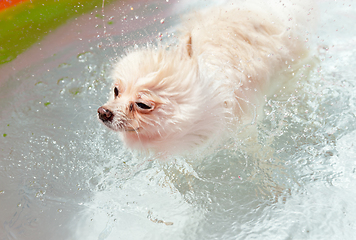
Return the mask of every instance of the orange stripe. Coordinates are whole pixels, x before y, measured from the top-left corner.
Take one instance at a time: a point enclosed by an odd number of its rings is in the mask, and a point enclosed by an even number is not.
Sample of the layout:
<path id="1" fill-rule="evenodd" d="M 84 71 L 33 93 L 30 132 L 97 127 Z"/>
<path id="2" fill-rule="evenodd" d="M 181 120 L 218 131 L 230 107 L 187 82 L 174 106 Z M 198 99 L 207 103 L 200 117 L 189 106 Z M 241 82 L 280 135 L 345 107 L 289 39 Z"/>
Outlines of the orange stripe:
<path id="1" fill-rule="evenodd" d="M 1 1 L 0 2 L 0 11 L 4 9 L 8 8 L 19 3 L 21 3 L 29 0 L 3 0 Z"/>

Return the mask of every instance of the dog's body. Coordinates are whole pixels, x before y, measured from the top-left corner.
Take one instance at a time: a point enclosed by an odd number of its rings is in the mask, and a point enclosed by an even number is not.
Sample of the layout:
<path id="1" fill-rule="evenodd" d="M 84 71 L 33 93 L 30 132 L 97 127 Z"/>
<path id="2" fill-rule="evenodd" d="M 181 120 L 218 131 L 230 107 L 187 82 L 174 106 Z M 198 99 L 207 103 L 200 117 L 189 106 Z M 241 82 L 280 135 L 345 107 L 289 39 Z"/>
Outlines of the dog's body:
<path id="1" fill-rule="evenodd" d="M 115 131 L 120 131 L 126 144 L 131 147 L 141 149 L 151 149 L 157 152 L 172 153 L 195 147 L 222 133 L 228 124 L 243 124 L 254 119 L 258 114 L 257 110 L 263 103 L 264 96 L 268 95 L 283 84 L 287 80 L 286 76 L 291 73 L 286 71 L 288 66 L 308 56 L 307 51 L 300 37 L 300 26 L 296 26 L 296 17 L 291 14 L 298 14 L 307 16 L 307 12 L 300 13 L 301 9 L 290 11 L 281 2 L 278 8 L 269 6 L 270 11 L 261 6 L 225 7 L 217 7 L 192 14 L 184 21 L 178 47 L 172 47 L 168 50 L 161 48 L 157 50 L 149 48 L 130 53 L 118 62 L 113 71 L 114 85 L 110 99 L 104 106 L 98 109 L 99 117 L 107 126 Z"/>

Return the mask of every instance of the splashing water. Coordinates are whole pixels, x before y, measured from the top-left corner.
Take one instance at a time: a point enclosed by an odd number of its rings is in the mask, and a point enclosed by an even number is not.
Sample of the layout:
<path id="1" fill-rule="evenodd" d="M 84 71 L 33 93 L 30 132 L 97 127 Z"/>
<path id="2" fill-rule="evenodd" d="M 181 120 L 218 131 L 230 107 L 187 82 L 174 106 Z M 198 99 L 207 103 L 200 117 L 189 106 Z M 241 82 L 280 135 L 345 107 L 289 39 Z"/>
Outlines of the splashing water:
<path id="1" fill-rule="evenodd" d="M 177 158 L 169 164 L 153 160 L 148 156 L 134 154 L 124 148 L 118 136 L 97 122 L 96 109 L 105 102 L 111 82 L 109 76 L 113 59 L 121 55 L 127 47 L 174 36 L 170 29 L 178 21 L 178 16 L 172 15 L 173 3 L 130 3 L 121 2 L 109 7 L 106 14 L 94 24 L 104 23 L 103 28 L 94 27 L 95 31 L 104 31 L 105 37 L 90 38 L 90 42 L 60 49 L 56 55 L 1 78 L 0 100 L 0 204 L 2 208 L 0 219 L 0 239 L 354 239 L 356 230 L 356 206 L 354 202 L 356 195 L 356 86 L 356 51 L 354 47 L 356 40 L 352 33 L 356 12 L 356 7 L 345 2 L 321 1 L 321 24 L 315 34 L 320 51 L 320 65 L 308 76 L 303 77 L 297 92 L 287 99 L 268 98 L 264 107 L 265 119 L 258 125 L 259 137 L 254 154 L 244 150 L 245 141 L 235 141 L 229 149 L 221 149 L 206 157 Z M 9 71 L 18 65 L 5 65 L 1 71 Z"/>

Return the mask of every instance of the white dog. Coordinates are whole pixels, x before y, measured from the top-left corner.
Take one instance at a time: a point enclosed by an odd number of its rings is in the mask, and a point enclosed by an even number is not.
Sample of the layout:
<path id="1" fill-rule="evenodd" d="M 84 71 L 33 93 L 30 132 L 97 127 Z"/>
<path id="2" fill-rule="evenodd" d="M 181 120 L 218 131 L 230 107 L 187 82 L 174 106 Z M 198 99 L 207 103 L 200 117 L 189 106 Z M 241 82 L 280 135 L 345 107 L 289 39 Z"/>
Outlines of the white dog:
<path id="1" fill-rule="evenodd" d="M 264 102 L 264 97 L 274 91 L 287 81 L 291 71 L 287 71 L 288 66 L 299 62 L 309 56 L 305 44 L 305 28 L 310 17 L 308 9 L 297 6 L 290 2 L 273 4 L 268 0 L 264 5 L 243 3 L 242 5 L 230 4 L 224 7 L 216 7 L 193 13 L 186 18 L 181 29 L 178 47 L 152 49 L 148 47 L 128 54 L 115 65 L 113 73 L 114 84 L 109 101 L 98 109 L 98 116 L 106 126 L 115 131 L 121 132 L 125 143 L 130 147 L 138 149 L 150 149 L 156 152 L 174 153 L 201 145 L 213 137 L 224 132 L 228 124 L 243 124 L 259 115 L 257 110 Z"/>

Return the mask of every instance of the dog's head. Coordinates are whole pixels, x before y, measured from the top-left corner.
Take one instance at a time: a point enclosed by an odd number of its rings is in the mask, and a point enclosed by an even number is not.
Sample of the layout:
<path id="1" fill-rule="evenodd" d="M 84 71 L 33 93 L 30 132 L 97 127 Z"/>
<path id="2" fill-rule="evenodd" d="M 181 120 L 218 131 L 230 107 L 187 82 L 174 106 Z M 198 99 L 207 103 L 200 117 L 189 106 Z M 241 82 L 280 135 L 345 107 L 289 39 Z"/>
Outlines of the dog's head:
<path id="1" fill-rule="evenodd" d="M 171 148 L 176 148 L 189 139 L 184 139 L 187 134 L 191 133 L 198 128 L 194 129 L 194 125 L 202 119 L 205 110 L 208 106 L 204 105 L 202 110 L 201 106 L 206 102 L 205 96 L 210 94 L 204 91 L 205 85 L 198 80 L 198 69 L 197 62 L 191 56 L 191 50 L 189 47 L 183 54 L 181 49 L 165 50 L 160 50 L 146 49 L 130 53 L 118 62 L 114 69 L 113 74 L 114 84 L 111 90 L 109 101 L 98 109 L 98 117 L 106 126 L 115 131 L 121 132 L 124 140 L 129 147 L 142 148 L 152 148 L 159 151 Z"/>
<path id="2" fill-rule="evenodd" d="M 221 99 L 221 92 L 216 84 L 220 81 L 211 81 L 211 77 L 207 77 L 207 72 L 199 69 L 199 59 L 193 51 L 191 36 L 187 35 L 182 40 L 178 48 L 167 50 L 161 48 L 154 50 L 149 48 L 133 52 L 121 59 L 114 68 L 113 74 L 114 84 L 111 90 L 109 101 L 97 110 L 99 118 L 106 126 L 115 131 L 121 132 L 125 143 L 130 147 L 142 149 L 150 149 L 161 152 L 175 152 L 189 148 L 194 148 L 207 140 L 213 133 L 217 133 L 225 112 Z"/>

